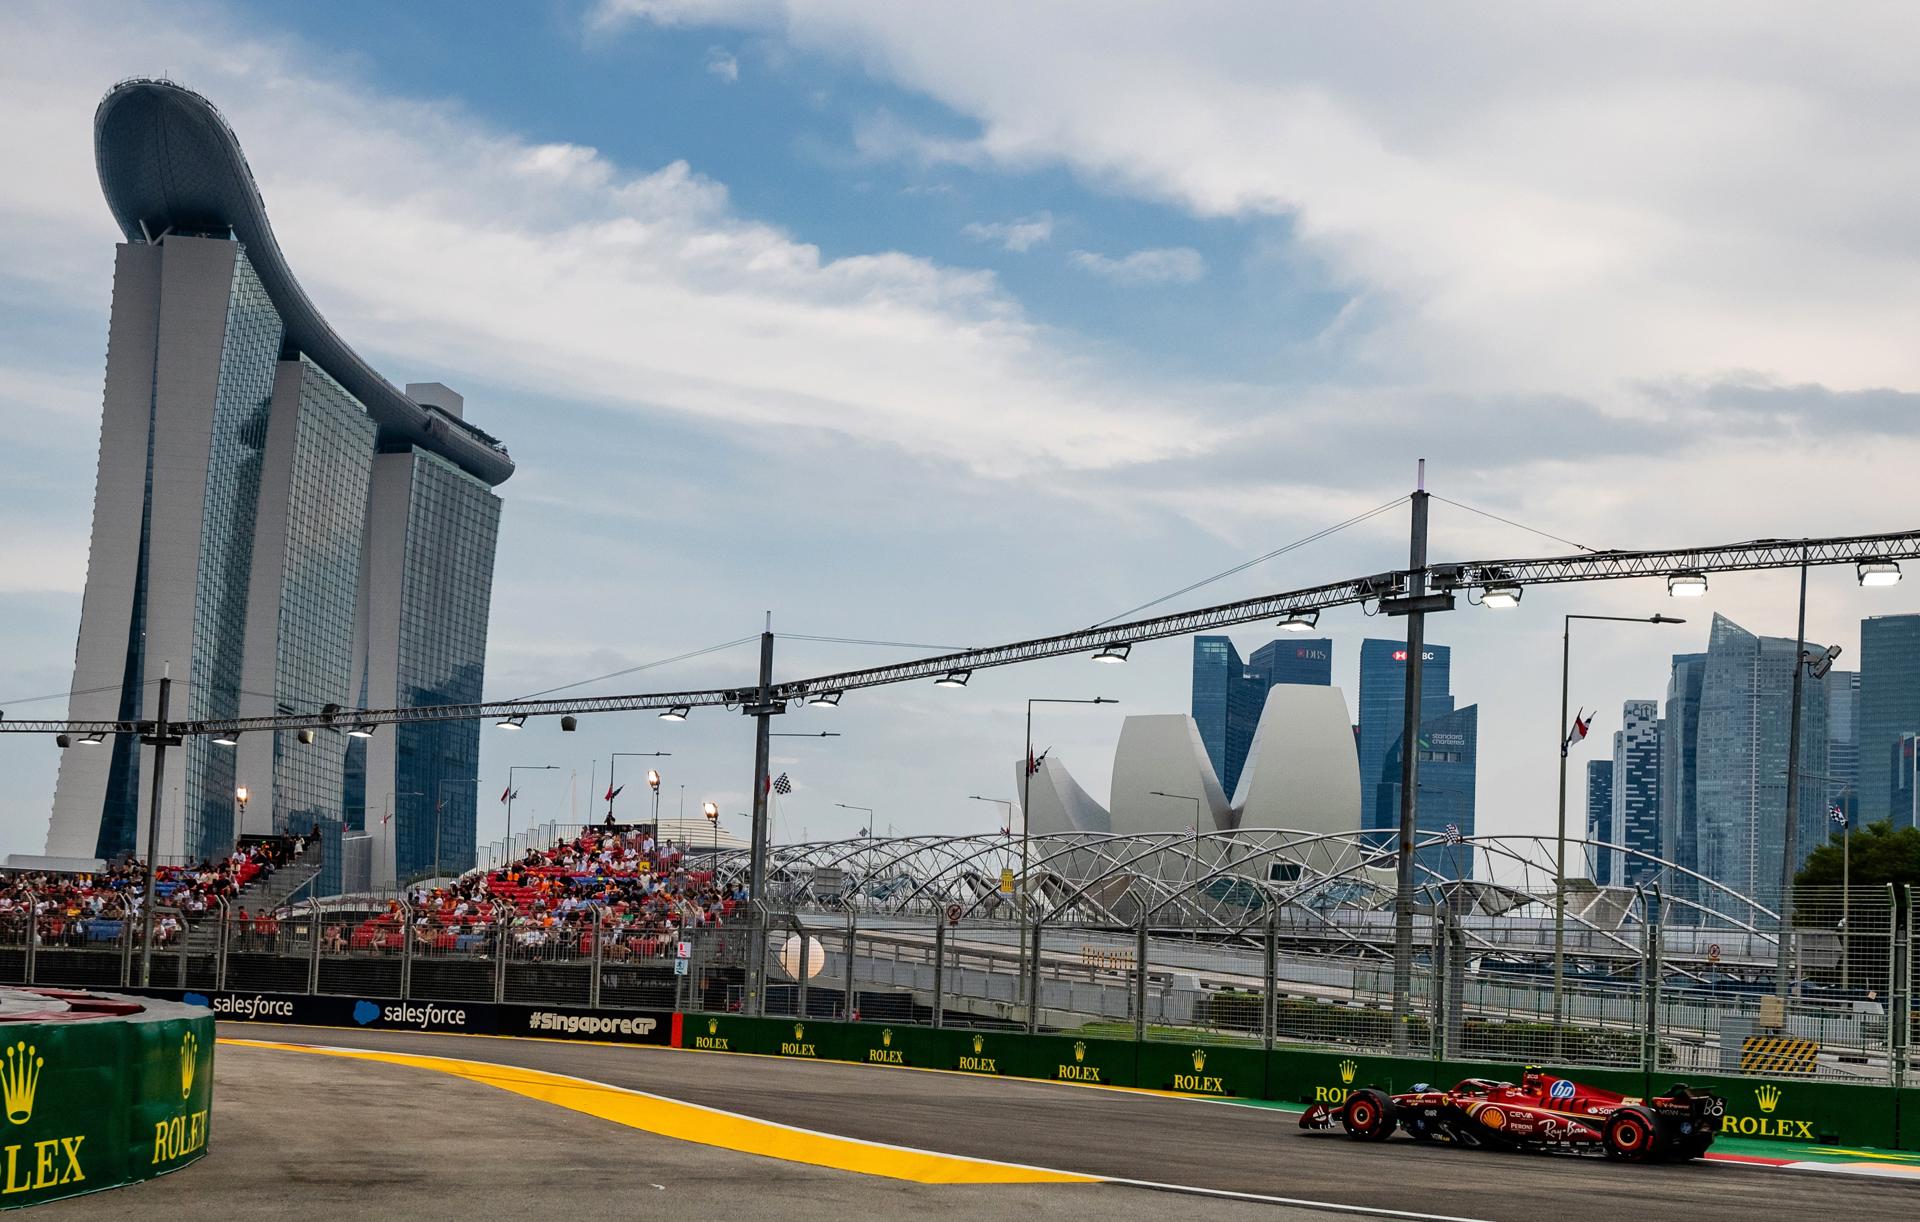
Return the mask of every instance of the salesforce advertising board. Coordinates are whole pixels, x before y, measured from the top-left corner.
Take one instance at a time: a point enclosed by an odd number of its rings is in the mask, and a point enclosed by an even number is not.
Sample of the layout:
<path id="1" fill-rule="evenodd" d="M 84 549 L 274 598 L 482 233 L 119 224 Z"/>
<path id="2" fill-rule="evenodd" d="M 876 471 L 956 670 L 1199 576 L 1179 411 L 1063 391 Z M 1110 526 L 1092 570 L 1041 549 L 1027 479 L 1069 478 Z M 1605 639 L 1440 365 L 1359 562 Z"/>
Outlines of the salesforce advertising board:
<path id="1" fill-rule="evenodd" d="M 671 1035 L 671 1016 L 668 1012 L 591 1010 L 583 1008 L 475 1002 L 425 1001 L 232 991 L 148 989 L 127 991 L 168 998 L 210 1009 L 216 1018 L 225 1021 L 464 1034 L 512 1035 L 666 1046 Z"/>

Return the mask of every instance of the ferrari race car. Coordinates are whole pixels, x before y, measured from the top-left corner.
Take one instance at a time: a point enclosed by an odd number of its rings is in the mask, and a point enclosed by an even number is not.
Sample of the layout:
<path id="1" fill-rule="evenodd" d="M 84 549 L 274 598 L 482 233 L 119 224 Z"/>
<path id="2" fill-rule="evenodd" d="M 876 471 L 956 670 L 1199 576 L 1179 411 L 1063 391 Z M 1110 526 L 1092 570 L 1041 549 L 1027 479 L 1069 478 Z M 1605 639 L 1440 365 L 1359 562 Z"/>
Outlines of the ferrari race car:
<path id="1" fill-rule="evenodd" d="M 1399 1128 L 1420 1142 L 1442 1141 L 1475 1148 L 1598 1151 L 1613 1159 L 1629 1162 L 1684 1161 L 1700 1157 L 1711 1144 L 1725 1114 L 1724 1099 L 1676 1083 L 1663 1097 L 1641 1100 L 1527 1068 L 1519 1084 L 1467 1078 L 1449 1090 L 1418 1085 L 1409 1093 L 1390 1095 L 1373 1088 L 1355 1089 L 1338 1105 L 1313 1104 L 1300 1119 L 1302 1129 L 1330 1129 L 1336 1120 L 1357 1141 L 1385 1141 Z"/>

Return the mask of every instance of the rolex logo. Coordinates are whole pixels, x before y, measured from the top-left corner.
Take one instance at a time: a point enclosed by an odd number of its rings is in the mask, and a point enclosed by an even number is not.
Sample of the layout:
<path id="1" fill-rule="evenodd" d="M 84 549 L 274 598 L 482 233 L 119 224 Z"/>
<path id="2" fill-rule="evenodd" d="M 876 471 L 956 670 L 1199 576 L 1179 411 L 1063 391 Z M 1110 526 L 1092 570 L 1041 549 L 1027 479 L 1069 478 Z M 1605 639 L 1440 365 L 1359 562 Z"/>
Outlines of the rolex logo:
<path id="1" fill-rule="evenodd" d="M 1346 1059 L 1339 1063 L 1339 1072 L 1343 1084 L 1352 1084 L 1357 1074 L 1358 1067 L 1356 1062 L 1350 1059 Z"/>
<path id="2" fill-rule="evenodd" d="M 803 1040 L 804 1036 L 804 1024 L 796 1023 L 793 1029 L 795 1042 Z"/>
<path id="3" fill-rule="evenodd" d="M 1206 1062 L 1206 1052 L 1202 1049 L 1195 1049 L 1192 1054 L 1192 1062 L 1194 1070 L 1197 1073 L 1203 1070 Z"/>
<path id="4" fill-rule="evenodd" d="M 0 1065 L 0 1100 L 3 1100 L 8 1121 L 15 1125 L 25 1124 L 31 1117 L 38 1083 L 45 1059 L 38 1056 L 36 1048 L 22 1041 L 4 1051 L 4 1065 Z"/>
<path id="5" fill-rule="evenodd" d="M 882 1032 L 882 1041 L 883 1047 L 890 1047 L 892 1038 L 892 1033 L 890 1028 L 884 1028 Z"/>
<path id="6" fill-rule="evenodd" d="M 1776 1087 L 1770 1084 L 1763 1084 L 1756 1089 L 1755 1094 L 1756 1100 L 1762 1113 L 1770 1114 L 1775 1111 L 1781 1096 L 1781 1091 Z M 9 1092 L 9 1107 L 11 1110 L 11 1093 Z"/>
<path id="7" fill-rule="evenodd" d="M 191 1031 L 184 1035 L 180 1050 L 180 1067 L 181 1094 L 183 1099 L 190 1097 L 195 1075 L 197 1052 L 197 1037 Z"/>
<path id="8" fill-rule="evenodd" d="M 1073 1047 L 1073 1055 L 1075 1063 L 1080 1063 L 1084 1062 L 1086 1050 L 1086 1046 L 1084 1041 L 1076 1041 Z"/>
<path id="9" fill-rule="evenodd" d="M 976 1055 L 982 1053 L 984 1042 L 983 1036 L 976 1034 L 972 1038 L 972 1046 L 973 1050 Z"/>
<path id="10" fill-rule="evenodd" d="M 709 1018 L 707 1025 L 707 1029 L 710 1036 L 717 1034 L 717 1019 Z"/>

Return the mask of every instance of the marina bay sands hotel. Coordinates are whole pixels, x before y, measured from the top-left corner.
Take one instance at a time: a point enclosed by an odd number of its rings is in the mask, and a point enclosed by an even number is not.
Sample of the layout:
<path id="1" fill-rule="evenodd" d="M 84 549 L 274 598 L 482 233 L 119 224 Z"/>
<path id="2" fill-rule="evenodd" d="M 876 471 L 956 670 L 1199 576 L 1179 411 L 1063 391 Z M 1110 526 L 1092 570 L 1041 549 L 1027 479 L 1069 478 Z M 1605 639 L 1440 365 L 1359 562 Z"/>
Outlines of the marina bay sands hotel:
<path id="1" fill-rule="evenodd" d="M 114 87 L 97 109 L 94 134 L 99 181 L 125 240 L 116 251 L 95 509 L 69 716 L 125 722 L 154 717 L 162 672 L 173 679 L 169 718 L 193 721 L 299 711 L 471 702 L 481 697 L 500 500 L 494 491 L 515 469 L 501 443 L 465 420 L 462 397 L 437 382 L 394 387 L 341 340 L 306 297 L 276 243 L 260 193 L 231 128 L 207 99 L 167 81 L 135 80 Z M 246 734 L 228 743 L 193 734 L 167 762 L 159 810 L 162 862 L 228 852 L 238 834 L 322 830 L 331 884 L 384 886 L 434 869 L 467 867 L 474 855 L 478 723 L 384 726 L 357 734 L 349 717 L 337 730 Z M 63 754 L 48 838 L 49 856 L 112 859 L 146 849 L 153 749 L 124 733 L 75 741 Z"/>

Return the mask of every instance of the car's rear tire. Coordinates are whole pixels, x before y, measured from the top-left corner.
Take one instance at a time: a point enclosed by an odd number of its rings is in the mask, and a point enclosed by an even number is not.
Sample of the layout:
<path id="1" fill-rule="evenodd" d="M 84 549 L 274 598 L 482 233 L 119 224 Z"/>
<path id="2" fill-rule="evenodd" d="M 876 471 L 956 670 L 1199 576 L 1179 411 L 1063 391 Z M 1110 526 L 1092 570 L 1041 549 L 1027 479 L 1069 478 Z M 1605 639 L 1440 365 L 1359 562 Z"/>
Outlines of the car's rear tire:
<path id="1" fill-rule="evenodd" d="M 1653 1157 L 1655 1130 L 1652 1116 L 1640 1108 L 1626 1107 L 1615 1112 L 1609 1119 L 1603 1133 L 1603 1146 L 1608 1157 L 1617 1161 L 1637 1163 L 1649 1161 Z"/>
<path id="2" fill-rule="evenodd" d="M 1349 1136 L 1357 1140 L 1378 1142 L 1387 1140 L 1392 1134 L 1396 1125 L 1395 1110 L 1391 1099 L 1382 1092 L 1369 1088 L 1352 1091 L 1341 1110 L 1342 1124 Z"/>

